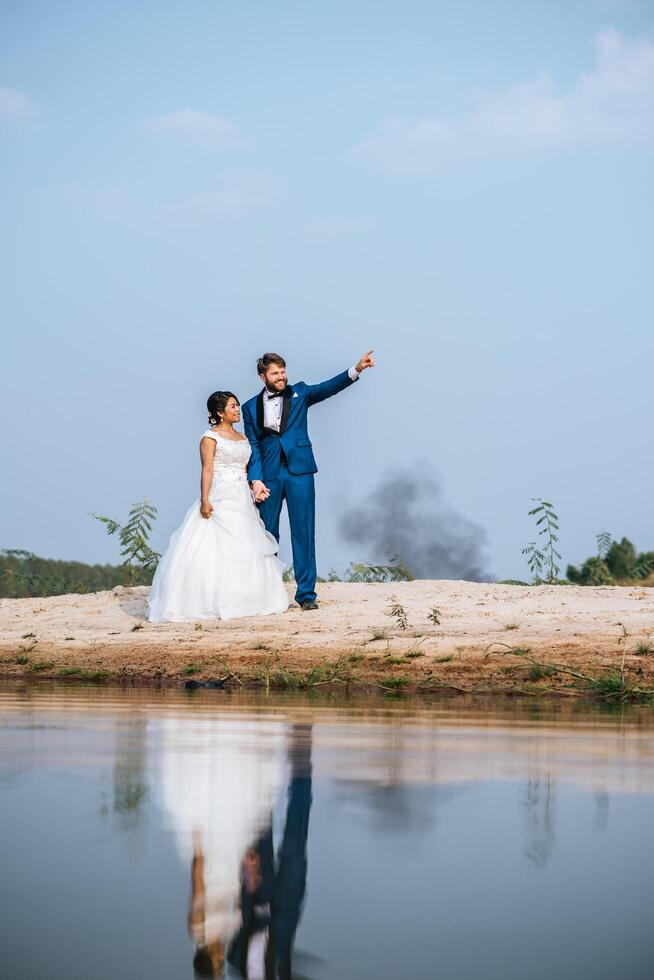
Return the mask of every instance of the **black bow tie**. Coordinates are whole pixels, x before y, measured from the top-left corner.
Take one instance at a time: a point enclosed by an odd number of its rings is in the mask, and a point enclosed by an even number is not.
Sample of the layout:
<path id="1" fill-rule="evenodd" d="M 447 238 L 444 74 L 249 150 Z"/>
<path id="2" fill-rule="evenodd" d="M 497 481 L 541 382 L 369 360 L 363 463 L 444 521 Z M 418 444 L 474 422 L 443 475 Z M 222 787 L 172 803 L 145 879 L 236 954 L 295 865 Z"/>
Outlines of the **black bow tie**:
<path id="1" fill-rule="evenodd" d="M 273 393 L 275 394 L 267 393 L 267 398 L 269 399 L 273 399 L 281 397 L 283 397 L 283 392 L 278 392 L 280 393 Z"/>

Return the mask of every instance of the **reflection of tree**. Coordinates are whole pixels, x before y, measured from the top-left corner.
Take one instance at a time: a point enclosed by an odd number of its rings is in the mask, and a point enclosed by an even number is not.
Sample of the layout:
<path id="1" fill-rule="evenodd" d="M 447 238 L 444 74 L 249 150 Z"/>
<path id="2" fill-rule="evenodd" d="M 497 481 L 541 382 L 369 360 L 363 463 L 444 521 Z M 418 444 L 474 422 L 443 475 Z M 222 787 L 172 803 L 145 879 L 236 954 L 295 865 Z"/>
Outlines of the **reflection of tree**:
<path id="1" fill-rule="evenodd" d="M 455 787 L 444 785 L 439 781 L 439 732 L 435 727 L 419 732 L 391 713 L 384 721 L 384 725 L 373 729 L 357 755 L 352 757 L 351 766 L 354 771 L 363 770 L 365 775 L 355 778 L 341 777 L 337 783 L 339 805 L 353 807 L 369 820 L 375 832 L 404 834 L 421 833 L 433 826 L 436 816 L 434 803 L 467 791 L 467 786 Z"/>
<path id="2" fill-rule="evenodd" d="M 145 782 L 144 772 L 146 757 L 146 719 L 138 715 L 120 719 L 116 732 L 115 758 L 113 774 L 113 810 L 117 817 L 119 829 L 129 834 L 135 833 L 141 827 L 143 816 L 143 805 L 148 795 L 148 788 Z"/>
<path id="3" fill-rule="evenodd" d="M 37 755 L 36 748 L 35 732 L 52 727 L 38 724 L 31 721 L 31 711 L 29 720 L 26 724 L 2 725 L 2 737 L 0 741 L 0 785 L 2 789 L 20 785 L 24 777 L 28 775 L 36 766 L 35 760 Z"/>
<path id="4" fill-rule="evenodd" d="M 536 866 L 543 867 L 547 864 L 553 852 L 555 836 L 555 782 L 550 772 L 545 779 L 530 779 L 526 785 L 523 803 L 526 812 L 527 832 L 527 843 L 524 853 L 528 860 Z"/>
<path id="5" fill-rule="evenodd" d="M 595 810 L 594 815 L 593 826 L 594 830 L 603 831 L 607 829 L 609 816 L 609 796 L 606 791 L 597 789 L 594 794 Z"/>

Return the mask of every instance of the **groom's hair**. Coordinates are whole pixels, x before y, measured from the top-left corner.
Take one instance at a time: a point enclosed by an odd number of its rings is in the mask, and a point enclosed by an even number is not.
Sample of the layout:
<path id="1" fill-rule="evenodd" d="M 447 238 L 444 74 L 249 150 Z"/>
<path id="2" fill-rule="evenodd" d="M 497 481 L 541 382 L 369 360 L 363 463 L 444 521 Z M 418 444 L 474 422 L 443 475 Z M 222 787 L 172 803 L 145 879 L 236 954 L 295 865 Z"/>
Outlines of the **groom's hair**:
<path id="1" fill-rule="evenodd" d="M 268 368 L 272 363 L 284 368 L 286 367 L 286 363 L 283 357 L 278 354 L 271 352 L 266 352 L 257 360 L 257 374 L 266 374 Z"/>

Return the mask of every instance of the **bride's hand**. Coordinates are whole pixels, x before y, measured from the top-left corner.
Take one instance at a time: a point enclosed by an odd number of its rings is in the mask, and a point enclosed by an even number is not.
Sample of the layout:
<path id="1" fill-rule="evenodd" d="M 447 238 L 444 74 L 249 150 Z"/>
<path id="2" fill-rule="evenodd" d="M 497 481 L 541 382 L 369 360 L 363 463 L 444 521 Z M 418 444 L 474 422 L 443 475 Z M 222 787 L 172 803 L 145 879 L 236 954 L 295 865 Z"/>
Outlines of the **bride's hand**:
<path id="1" fill-rule="evenodd" d="M 201 502 L 200 509 L 201 516 L 206 519 L 210 518 L 213 513 L 213 507 L 211 503 L 207 500 Z"/>
<path id="2" fill-rule="evenodd" d="M 270 492 L 263 482 L 258 480 L 253 480 L 251 486 L 255 503 L 260 503 L 266 500 L 270 496 Z"/>

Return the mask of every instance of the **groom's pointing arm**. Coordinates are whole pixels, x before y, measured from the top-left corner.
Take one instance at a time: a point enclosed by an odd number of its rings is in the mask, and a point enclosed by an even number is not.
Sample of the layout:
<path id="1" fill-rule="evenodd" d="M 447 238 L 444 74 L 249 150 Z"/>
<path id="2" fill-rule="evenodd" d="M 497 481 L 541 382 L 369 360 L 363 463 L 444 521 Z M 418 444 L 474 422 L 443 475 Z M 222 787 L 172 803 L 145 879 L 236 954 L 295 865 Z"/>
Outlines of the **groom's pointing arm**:
<path id="1" fill-rule="evenodd" d="M 368 351 L 357 364 L 348 370 L 322 383 L 306 386 L 307 400 L 309 405 L 315 404 L 333 396 L 356 382 L 365 368 L 374 367 L 375 363 L 371 356 L 372 351 Z"/>
<path id="2" fill-rule="evenodd" d="M 350 369 L 330 379 L 315 385 L 306 385 L 307 404 L 312 405 L 318 403 L 340 392 L 354 383 L 358 378 L 358 373 L 354 375 L 354 369 Z"/>

